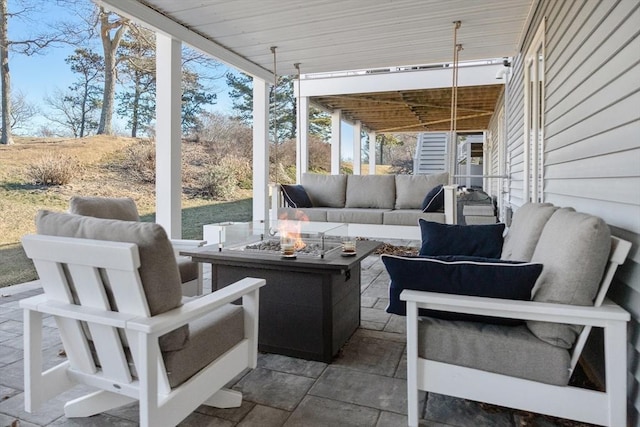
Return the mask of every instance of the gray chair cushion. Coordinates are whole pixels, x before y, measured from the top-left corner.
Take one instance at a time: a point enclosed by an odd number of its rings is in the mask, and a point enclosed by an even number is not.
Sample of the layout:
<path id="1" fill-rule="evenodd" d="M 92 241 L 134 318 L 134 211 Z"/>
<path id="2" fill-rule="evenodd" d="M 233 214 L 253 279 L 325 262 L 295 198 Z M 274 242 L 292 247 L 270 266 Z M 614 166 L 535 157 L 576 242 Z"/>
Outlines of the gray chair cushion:
<path id="1" fill-rule="evenodd" d="M 179 351 L 163 352 L 163 356 L 171 388 L 181 384 L 238 343 L 244 338 L 244 312 L 242 306 L 228 304 L 190 323 L 190 338 L 188 344 Z"/>
<path id="2" fill-rule="evenodd" d="M 419 209 L 399 209 L 383 213 L 383 224 L 388 225 L 418 226 L 418 220 L 421 218 L 429 221 L 441 223 L 445 223 L 445 214 L 440 212 L 423 212 Z M 416 235 L 416 241 L 419 237 L 419 233 L 417 230 Z"/>
<path id="3" fill-rule="evenodd" d="M 314 207 L 332 207 L 341 208 L 345 206 L 347 175 L 328 175 L 308 173 L 304 173 L 301 178 L 301 183 L 306 191 L 313 204 Z"/>
<path id="4" fill-rule="evenodd" d="M 549 203 L 526 203 L 515 211 L 513 218 L 512 223 L 504 239 L 501 257 L 501 259 L 507 260 L 530 261 L 543 229 L 548 220 L 558 208 Z"/>
<path id="5" fill-rule="evenodd" d="M 569 380 L 570 354 L 567 350 L 549 344 L 535 337 L 525 325 L 515 326 L 507 326 L 465 321 L 450 321 L 424 317 L 419 322 L 419 340 L 418 353 L 421 358 L 532 380 L 557 385 L 567 385 Z"/>
<path id="6" fill-rule="evenodd" d="M 332 210 L 327 211 L 327 221 L 330 222 L 348 223 L 371 224 L 382 224 L 383 218 L 383 214 L 389 210 L 382 209 L 371 209 L 349 208 L 342 209 Z"/>
<path id="7" fill-rule="evenodd" d="M 178 256 L 176 258 L 180 276 L 181 282 L 182 284 L 189 282 L 198 278 L 199 270 L 197 262 L 193 262 L 190 257 Z"/>
<path id="8" fill-rule="evenodd" d="M 421 209 L 422 202 L 429 191 L 438 185 L 448 185 L 448 173 L 444 173 L 425 175 L 396 175 L 395 180 L 396 194 L 395 209 Z"/>
<path id="9" fill-rule="evenodd" d="M 46 211 L 39 211 L 36 217 L 36 225 L 38 234 L 58 236 L 133 243 L 138 246 L 141 265 L 139 269 L 140 277 L 150 311 L 152 316 L 166 312 L 182 305 L 181 284 L 180 277 L 173 248 L 163 228 L 158 224 L 93 218 L 94 217 Z M 161 349 L 165 351 L 177 350 L 183 348 L 189 336 L 188 326 L 186 325 L 161 337 L 160 342 Z"/>
<path id="10" fill-rule="evenodd" d="M 395 204 L 396 194 L 395 178 L 394 175 L 349 175 L 347 179 L 346 196 L 345 208 L 364 208 L 387 209 L 393 209 Z"/>
<path id="11" fill-rule="evenodd" d="M 542 263 L 544 267 L 533 291 L 533 300 L 541 302 L 556 303 L 587 306 L 592 305 L 604 272 L 611 247 L 611 237 L 609 227 L 601 218 L 564 208 L 556 211 L 547 222 L 541 235 L 531 260 L 536 263 Z M 551 344 L 565 348 L 571 348 L 581 327 L 573 325 L 565 325 L 546 322 L 528 321 L 527 326 L 539 338 Z"/>
<path id="12" fill-rule="evenodd" d="M 139 216 L 136 205 L 133 199 L 129 198 L 112 198 L 90 197 L 83 197 L 75 196 L 70 199 L 69 206 L 69 213 L 106 219 L 116 219 L 126 221 L 139 221 Z"/>

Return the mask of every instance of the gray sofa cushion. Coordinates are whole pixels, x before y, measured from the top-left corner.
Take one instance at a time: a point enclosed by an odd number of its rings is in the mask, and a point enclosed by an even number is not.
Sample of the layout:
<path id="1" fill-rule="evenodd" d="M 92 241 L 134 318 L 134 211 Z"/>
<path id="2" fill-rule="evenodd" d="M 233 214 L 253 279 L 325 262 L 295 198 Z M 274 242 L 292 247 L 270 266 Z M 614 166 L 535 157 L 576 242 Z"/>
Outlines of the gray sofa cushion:
<path id="1" fill-rule="evenodd" d="M 418 224 L 418 220 L 422 218 L 428 221 L 443 223 L 445 222 L 445 214 L 440 212 L 423 212 L 419 209 L 399 209 L 386 212 L 383 215 L 383 224 L 388 225 L 417 226 Z"/>
<path id="2" fill-rule="evenodd" d="M 126 221 L 139 221 L 139 216 L 136 205 L 134 200 L 130 198 L 116 198 L 86 197 L 75 196 L 70 199 L 69 206 L 69 213 L 106 219 L 116 219 Z"/>
<path id="3" fill-rule="evenodd" d="M 350 208 L 365 208 L 388 209 L 393 209 L 395 204 L 396 194 L 395 175 L 348 175 L 347 182 L 345 207 Z"/>
<path id="4" fill-rule="evenodd" d="M 301 184 L 304 188 L 312 202 L 314 207 L 332 207 L 341 208 L 345 206 L 347 175 L 328 175 L 308 173 L 304 173 L 301 178 Z"/>
<path id="5" fill-rule="evenodd" d="M 418 352 L 420 357 L 428 359 L 541 382 L 559 385 L 567 385 L 569 380 L 570 355 L 567 350 L 549 344 L 536 338 L 525 326 L 508 326 L 488 324 L 478 322 L 450 321 L 424 317 L 419 323 L 419 341 Z"/>
<path id="6" fill-rule="evenodd" d="M 533 291 L 533 301 L 578 305 L 592 305 L 606 266 L 611 246 L 609 226 L 600 218 L 565 208 L 556 211 L 546 224 L 530 261 L 543 264 L 544 268 Z M 582 327 L 572 325 L 565 325 L 546 322 L 528 321 L 527 326 L 540 339 L 557 346 L 570 349 Z"/>
<path id="7" fill-rule="evenodd" d="M 372 224 L 383 224 L 383 214 L 389 210 L 383 209 L 371 209 L 349 208 L 329 210 L 327 212 L 327 222 L 351 223 Z"/>
<path id="8" fill-rule="evenodd" d="M 438 185 L 448 185 L 448 173 L 444 173 L 425 175 L 396 175 L 395 180 L 396 194 L 395 209 L 420 209 L 423 201 L 426 195 L 430 190 Z"/>
<path id="9" fill-rule="evenodd" d="M 548 220 L 558 208 L 549 203 L 526 203 L 515 211 L 513 218 L 512 223 L 504 239 L 501 258 L 507 260 L 530 261 L 535 249 L 543 229 Z"/>
<path id="10" fill-rule="evenodd" d="M 190 323 L 190 339 L 188 345 L 181 350 L 169 352 L 162 352 L 171 388 L 181 384 L 242 340 L 244 336 L 244 314 L 242 306 L 228 304 Z"/>
<path id="11" fill-rule="evenodd" d="M 141 263 L 139 270 L 140 277 L 151 315 L 160 314 L 181 306 L 181 285 L 179 272 L 173 248 L 163 228 L 157 224 L 94 218 L 89 216 L 84 216 L 46 211 L 39 211 L 36 217 L 36 225 L 38 234 L 58 236 L 133 243 L 137 245 Z M 189 333 L 188 326 L 186 325 L 161 337 L 160 346 L 163 351 L 177 350 L 183 348 L 188 339 Z"/>
<path id="12" fill-rule="evenodd" d="M 293 208 L 286 207 L 278 209 L 278 218 L 281 219 L 295 220 L 300 218 L 300 214 L 307 218 L 306 219 L 310 221 L 323 222 L 327 222 L 327 211 L 332 208 Z"/>

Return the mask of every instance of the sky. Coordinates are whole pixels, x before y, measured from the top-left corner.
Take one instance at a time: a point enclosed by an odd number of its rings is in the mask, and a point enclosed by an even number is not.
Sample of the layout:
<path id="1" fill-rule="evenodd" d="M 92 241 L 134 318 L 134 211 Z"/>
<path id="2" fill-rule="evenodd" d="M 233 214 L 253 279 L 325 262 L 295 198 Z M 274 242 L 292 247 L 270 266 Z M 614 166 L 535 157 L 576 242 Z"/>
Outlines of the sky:
<path id="1" fill-rule="evenodd" d="M 11 73 L 12 93 L 22 93 L 30 103 L 36 105 L 43 111 L 47 108 L 43 101 L 45 97 L 51 96 L 58 90 L 65 91 L 77 78 L 65 62 L 66 58 L 73 53 L 74 46 L 65 46 L 48 49 L 40 55 L 27 56 L 10 52 L 9 64 Z M 42 27 L 64 20 L 81 22 L 77 16 L 55 2 L 48 1 L 43 2 L 38 14 L 31 14 L 32 21 L 25 21 L 14 19 L 9 19 L 9 39 L 17 40 L 25 37 Z M 232 114 L 232 104 L 224 78 L 221 78 L 210 83 L 212 89 L 217 95 L 216 104 L 206 107 L 208 111 Z M 342 146 L 343 158 L 351 158 L 353 128 L 347 124 L 343 123 L 342 128 L 343 139 Z M 35 135 L 40 125 L 46 123 L 46 119 L 40 115 L 29 128 L 16 130 L 15 134 L 30 135 Z M 126 121 L 114 114 L 114 127 L 126 134 Z M 225 71 L 235 71 L 222 64 L 220 69 L 216 69 L 213 74 L 224 77 Z M 8 0 L 9 11 L 16 6 L 16 0 Z M 102 49 L 97 40 L 94 50 L 101 53 Z"/>

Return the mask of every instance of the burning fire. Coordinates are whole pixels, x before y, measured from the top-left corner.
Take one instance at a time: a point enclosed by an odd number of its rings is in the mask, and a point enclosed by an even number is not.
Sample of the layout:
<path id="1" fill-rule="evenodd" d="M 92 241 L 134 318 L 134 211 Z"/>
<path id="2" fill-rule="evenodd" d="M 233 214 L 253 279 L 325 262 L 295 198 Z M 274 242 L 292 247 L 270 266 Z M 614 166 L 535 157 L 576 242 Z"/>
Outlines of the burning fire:
<path id="1" fill-rule="evenodd" d="M 282 242 L 288 240 L 293 242 L 295 250 L 300 250 L 306 247 L 306 243 L 301 239 L 301 228 L 303 222 L 308 222 L 308 217 L 301 211 L 297 210 L 295 214 L 295 220 L 290 220 L 286 214 L 281 215 L 279 218 L 280 222 L 278 227 Z"/>

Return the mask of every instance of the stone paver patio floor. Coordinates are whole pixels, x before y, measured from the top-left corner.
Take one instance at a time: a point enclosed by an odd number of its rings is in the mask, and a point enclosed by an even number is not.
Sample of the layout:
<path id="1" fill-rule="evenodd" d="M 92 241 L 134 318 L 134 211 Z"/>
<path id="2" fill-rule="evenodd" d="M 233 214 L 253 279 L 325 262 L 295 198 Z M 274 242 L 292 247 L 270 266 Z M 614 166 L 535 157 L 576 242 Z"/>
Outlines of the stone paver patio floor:
<path id="1" fill-rule="evenodd" d="M 182 422 L 180 426 L 257 426 L 261 427 L 296 426 L 314 427 L 353 426 L 397 427 L 406 425 L 406 347 L 404 318 L 386 313 L 388 276 L 378 255 L 372 255 L 362 262 L 362 300 L 361 325 L 331 364 L 303 360 L 272 354 L 260 354 L 257 369 L 248 371 L 231 382 L 231 387 L 244 393 L 242 407 L 232 409 L 218 409 L 202 406 Z M 19 299 L 42 293 L 36 282 L 32 284 L 0 289 L 0 409 L 0 426 L 10 426 L 17 420 L 20 427 L 39 426 L 137 426 L 138 406 L 134 404 L 86 419 L 66 419 L 63 414 L 63 402 L 87 392 L 78 387 L 47 403 L 43 408 L 31 414 L 24 411 L 23 389 L 23 326 L 22 311 L 18 306 Z M 501 426 L 576 426 L 583 425 L 435 394 L 426 397 L 421 392 L 422 426 L 492 427 Z M 45 368 L 55 366 L 64 356 L 59 354 L 62 347 L 54 320 L 50 317 L 45 319 Z"/>

